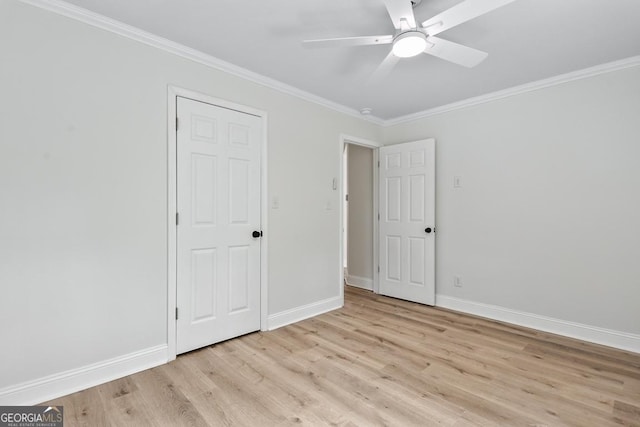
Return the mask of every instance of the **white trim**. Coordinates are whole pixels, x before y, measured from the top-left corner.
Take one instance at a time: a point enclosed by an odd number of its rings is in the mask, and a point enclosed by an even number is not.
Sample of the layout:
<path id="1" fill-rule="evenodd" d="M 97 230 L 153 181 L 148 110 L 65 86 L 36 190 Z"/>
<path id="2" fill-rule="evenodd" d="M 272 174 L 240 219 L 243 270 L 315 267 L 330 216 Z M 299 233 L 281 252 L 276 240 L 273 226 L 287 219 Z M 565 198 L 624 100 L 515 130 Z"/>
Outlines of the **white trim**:
<path id="1" fill-rule="evenodd" d="M 167 311 L 167 361 L 175 360 L 177 353 L 177 328 L 175 316 L 175 312 L 177 305 L 177 230 L 175 218 L 177 210 L 177 175 L 176 166 L 177 154 L 176 150 L 177 136 L 176 122 L 177 114 L 177 97 L 180 90 L 169 85 L 168 89 L 167 112 L 167 215 Z"/>
<path id="2" fill-rule="evenodd" d="M 268 225 L 269 205 L 268 182 L 268 165 L 267 161 L 268 157 L 268 114 L 263 111 L 262 119 L 263 141 L 261 155 L 261 225 L 262 235 L 260 239 L 260 252 L 261 256 L 260 265 L 261 272 L 260 276 L 261 284 L 260 291 L 261 297 L 260 301 L 261 319 L 261 331 L 266 331 L 268 326 L 268 244 L 269 238 Z"/>
<path id="3" fill-rule="evenodd" d="M 344 142 L 345 141 L 351 144 L 356 145 L 362 146 L 368 148 L 379 148 L 385 145 L 375 141 L 374 141 L 345 134 L 340 134 L 340 140 Z"/>
<path id="4" fill-rule="evenodd" d="M 385 120 L 371 115 L 363 115 L 357 110 L 240 67 L 199 51 L 77 6 L 60 0 L 19 0 L 25 3 L 43 9 L 128 38 L 159 49 L 281 92 L 325 107 L 335 111 L 385 127 L 392 126 L 496 100 L 569 82 L 640 65 L 640 55 L 583 69 L 509 88 L 407 115 Z"/>
<path id="5" fill-rule="evenodd" d="M 33 405 L 63 396 L 120 378 L 167 363 L 167 345 L 160 345 L 89 365 L 59 373 L 5 388 L 0 390 L 0 405 Z"/>
<path id="6" fill-rule="evenodd" d="M 219 70 L 255 83 L 278 91 L 325 107 L 350 116 L 380 125 L 384 124 L 383 120 L 371 115 L 363 115 L 355 109 L 345 106 L 271 78 L 259 74 L 191 48 L 102 15 L 60 0 L 20 0 L 23 2 L 73 19 L 84 23 L 128 38 L 215 69 Z"/>
<path id="7" fill-rule="evenodd" d="M 253 115 L 262 118 L 261 167 L 261 199 L 260 208 L 262 236 L 260 240 L 261 257 L 260 262 L 260 329 L 266 331 L 268 326 L 268 222 L 268 184 L 267 180 L 268 120 L 268 114 L 264 111 L 190 90 L 168 85 L 168 125 L 167 146 L 168 160 L 167 164 L 168 172 L 167 218 L 168 238 L 167 260 L 168 264 L 167 329 L 167 361 L 175 360 L 177 354 L 176 337 L 177 332 L 175 315 L 177 284 L 176 270 L 177 256 L 177 248 L 175 215 L 177 211 L 176 188 L 176 163 L 177 155 L 176 148 L 177 136 L 175 124 L 177 115 L 176 100 L 178 96 Z"/>
<path id="8" fill-rule="evenodd" d="M 334 297 L 323 300 L 277 313 L 268 316 L 268 331 L 272 330 L 294 323 L 343 307 L 344 302 L 342 297 Z"/>
<path id="9" fill-rule="evenodd" d="M 501 99 L 566 83 L 633 67 L 640 65 L 640 55 L 628 58 L 611 62 L 580 70 L 575 71 L 509 88 L 456 102 L 415 113 L 383 121 L 383 126 L 387 127 L 414 121 L 425 118 Z"/>
<path id="10" fill-rule="evenodd" d="M 344 135 L 340 135 L 339 147 L 339 180 L 338 184 L 339 188 L 339 235 L 339 265 L 338 296 L 341 302 L 341 306 L 344 305 L 344 283 L 346 274 L 348 274 L 348 264 L 346 269 L 344 266 L 345 254 L 344 241 L 345 243 L 345 222 L 344 224 L 345 196 L 344 182 L 345 178 L 344 174 L 345 162 L 344 163 L 345 155 L 344 156 L 345 148 Z"/>
<path id="11" fill-rule="evenodd" d="M 348 275 L 345 280 L 345 283 L 350 286 L 368 290 L 373 290 L 373 279 L 357 276 L 352 275 Z"/>
<path id="12" fill-rule="evenodd" d="M 373 229 L 373 276 L 372 291 L 375 293 L 379 293 L 379 221 L 378 217 L 379 211 L 379 147 L 373 150 Z"/>
<path id="13" fill-rule="evenodd" d="M 340 295 L 343 299 L 343 284 L 345 281 L 345 272 L 343 267 L 344 251 L 343 243 L 344 217 L 343 213 L 345 208 L 345 196 L 343 183 L 345 178 L 343 175 L 344 169 L 344 154 L 345 144 L 351 144 L 373 149 L 373 243 L 373 281 L 371 289 L 378 294 L 379 286 L 379 278 L 377 269 L 378 261 L 378 223 L 377 214 L 379 209 L 378 204 L 378 169 L 377 165 L 378 159 L 378 148 L 384 145 L 375 141 L 344 134 L 340 134 L 339 141 L 340 163 L 339 168 L 340 178 L 339 182 L 340 190 L 340 201 L 339 205 L 340 219 L 340 239 L 339 248 L 340 270 L 339 280 L 340 286 Z"/>
<path id="14" fill-rule="evenodd" d="M 436 306 L 513 324 L 594 343 L 600 344 L 632 352 L 640 353 L 640 335 L 607 329 L 558 319 L 487 304 L 457 298 L 443 295 L 436 295 Z"/>

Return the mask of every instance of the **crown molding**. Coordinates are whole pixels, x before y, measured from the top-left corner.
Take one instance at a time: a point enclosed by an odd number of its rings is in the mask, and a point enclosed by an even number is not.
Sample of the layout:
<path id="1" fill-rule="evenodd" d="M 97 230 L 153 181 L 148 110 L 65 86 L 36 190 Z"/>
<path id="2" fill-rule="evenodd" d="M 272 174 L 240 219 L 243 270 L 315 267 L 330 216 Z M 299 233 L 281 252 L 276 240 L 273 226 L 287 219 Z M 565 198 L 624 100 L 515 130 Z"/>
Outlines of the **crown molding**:
<path id="1" fill-rule="evenodd" d="M 24 3 L 43 9 L 128 38 L 243 79 L 324 107 L 358 119 L 385 127 L 394 126 L 477 105 L 590 77 L 640 65 L 640 55 L 603 64 L 502 90 L 391 119 L 384 119 L 371 115 L 363 115 L 355 109 L 343 105 L 227 62 L 212 56 L 129 25 L 66 2 L 61 0 L 18 0 Z"/>
<path id="2" fill-rule="evenodd" d="M 384 120 L 383 126 L 387 127 L 410 122 L 461 109 L 497 100 L 566 83 L 616 71 L 640 65 L 640 56 L 632 57 L 599 65 L 536 81 L 456 102 L 415 113 L 387 120 Z"/>
<path id="3" fill-rule="evenodd" d="M 276 80 L 235 65 L 199 51 L 105 16 L 60 0 L 19 0 L 22 2 L 81 22 L 128 38 L 195 62 L 227 73 L 280 92 L 308 101 L 349 116 L 379 125 L 384 125 L 385 121 L 375 116 L 369 115 L 364 116 L 358 111 Z"/>

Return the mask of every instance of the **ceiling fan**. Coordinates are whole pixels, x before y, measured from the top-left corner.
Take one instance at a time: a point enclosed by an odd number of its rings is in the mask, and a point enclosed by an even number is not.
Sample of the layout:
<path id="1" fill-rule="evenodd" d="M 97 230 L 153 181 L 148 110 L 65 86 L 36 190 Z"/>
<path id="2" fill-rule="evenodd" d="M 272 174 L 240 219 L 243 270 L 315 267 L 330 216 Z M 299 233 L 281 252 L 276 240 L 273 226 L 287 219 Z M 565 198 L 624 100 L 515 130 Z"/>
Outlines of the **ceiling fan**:
<path id="1" fill-rule="evenodd" d="M 412 8 L 422 0 L 383 0 L 396 30 L 393 35 L 355 37 L 307 40 L 303 41 L 304 46 L 315 47 L 356 46 L 386 44 L 392 44 L 392 49 L 371 78 L 376 80 L 389 73 L 400 58 L 406 58 L 416 56 L 421 53 L 429 54 L 456 64 L 471 68 L 482 62 L 489 55 L 484 52 L 436 37 L 440 33 L 514 1 L 515 0 L 465 0 L 453 7 L 421 23 L 417 23 Z"/>

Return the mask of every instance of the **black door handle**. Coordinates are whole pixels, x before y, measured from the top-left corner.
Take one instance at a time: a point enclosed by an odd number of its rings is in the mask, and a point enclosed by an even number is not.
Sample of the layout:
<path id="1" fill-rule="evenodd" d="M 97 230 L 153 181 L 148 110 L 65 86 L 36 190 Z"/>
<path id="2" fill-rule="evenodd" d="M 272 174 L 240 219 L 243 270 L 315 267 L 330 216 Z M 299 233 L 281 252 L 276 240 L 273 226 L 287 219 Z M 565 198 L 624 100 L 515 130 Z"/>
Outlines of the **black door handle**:
<path id="1" fill-rule="evenodd" d="M 252 233 L 252 237 L 254 238 L 258 238 L 262 236 L 262 232 L 260 231 L 253 231 Z"/>
<path id="2" fill-rule="evenodd" d="M 428 234 L 432 232 L 432 228 L 428 227 L 426 228 L 425 229 L 425 233 L 427 233 Z"/>

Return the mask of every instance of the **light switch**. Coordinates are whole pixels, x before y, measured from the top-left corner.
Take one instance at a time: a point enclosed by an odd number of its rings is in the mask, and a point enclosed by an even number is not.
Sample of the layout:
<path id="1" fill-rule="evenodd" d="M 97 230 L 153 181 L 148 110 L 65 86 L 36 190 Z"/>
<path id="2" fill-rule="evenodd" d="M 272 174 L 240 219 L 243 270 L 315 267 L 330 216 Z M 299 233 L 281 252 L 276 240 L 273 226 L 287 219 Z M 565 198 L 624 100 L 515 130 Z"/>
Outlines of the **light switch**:
<path id="1" fill-rule="evenodd" d="M 462 187 L 461 181 L 461 177 L 459 176 L 454 176 L 453 185 L 454 188 L 458 188 Z"/>
<path id="2" fill-rule="evenodd" d="M 272 199 L 271 208 L 274 209 L 279 209 L 279 197 L 277 196 L 273 196 Z"/>

